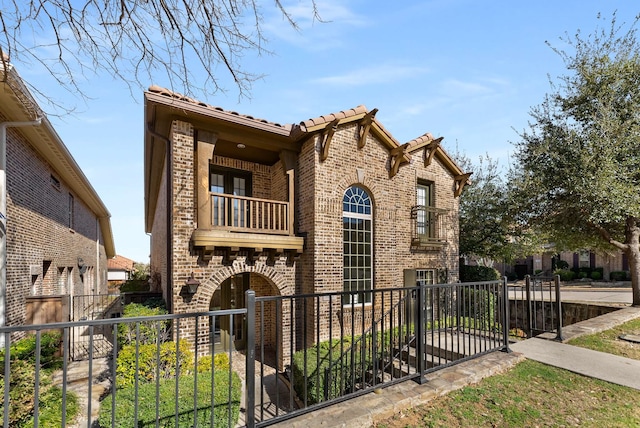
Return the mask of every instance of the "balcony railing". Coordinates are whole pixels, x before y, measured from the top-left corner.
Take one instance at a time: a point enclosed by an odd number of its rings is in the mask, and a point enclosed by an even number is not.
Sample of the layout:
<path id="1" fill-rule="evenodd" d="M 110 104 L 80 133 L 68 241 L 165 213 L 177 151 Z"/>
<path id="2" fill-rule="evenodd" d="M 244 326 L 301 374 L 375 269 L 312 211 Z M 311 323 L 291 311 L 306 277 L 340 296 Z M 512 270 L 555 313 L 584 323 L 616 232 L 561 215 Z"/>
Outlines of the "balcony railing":
<path id="1" fill-rule="evenodd" d="M 411 243 L 412 247 L 439 247 L 446 244 L 445 221 L 448 210 L 424 205 L 416 205 L 411 208 L 412 234 L 412 239 Z"/>
<path id="2" fill-rule="evenodd" d="M 286 235 L 291 235 L 291 211 L 289 202 L 269 200 L 249 197 L 215 193 L 210 193 L 210 224 L 213 229 L 221 229 L 240 232 L 247 232 Z"/>

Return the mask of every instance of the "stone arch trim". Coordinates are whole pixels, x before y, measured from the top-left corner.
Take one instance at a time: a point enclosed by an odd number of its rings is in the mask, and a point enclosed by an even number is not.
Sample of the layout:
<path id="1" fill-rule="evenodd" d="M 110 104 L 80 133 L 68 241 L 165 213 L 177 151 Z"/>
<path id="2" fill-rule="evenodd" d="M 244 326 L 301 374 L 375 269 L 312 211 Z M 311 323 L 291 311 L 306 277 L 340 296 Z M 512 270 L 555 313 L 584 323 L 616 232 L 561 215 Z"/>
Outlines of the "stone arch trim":
<path id="1" fill-rule="evenodd" d="M 374 208 L 374 212 L 377 211 L 377 197 L 380 193 L 379 191 L 380 183 L 376 181 L 369 179 L 367 175 L 365 175 L 363 180 L 359 182 L 357 171 L 355 167 L 352 173 L 344 175 L 337 184 L 334 191 L 335 197 L 340 203 L 340 207 L 342 207 L 342 202 L 345 191 L 350 187 L 356 185 L 363 187 L 369 194 L 372 200 Z"/>
<path id="2" fill-rule="evenodd" d="M 245 273 L 256 273 L 267 279 L 278 293 L 282 296 L 292 295 L 294 291 L 293 279 L 289 279 L 278 270 L 263 263 L 257 263 L 251 266 L 241 262 L 237 262 L 230 266 L 225 266 L 216 270 L 210 275 L 208 279 L 202 282 L 198 290 L 195 305 L 192 304 L 192 310 L 197 311 L 208 311 L 211 300 L 215 291 L 219 288 L 223 281 L 234 275 Z"/>

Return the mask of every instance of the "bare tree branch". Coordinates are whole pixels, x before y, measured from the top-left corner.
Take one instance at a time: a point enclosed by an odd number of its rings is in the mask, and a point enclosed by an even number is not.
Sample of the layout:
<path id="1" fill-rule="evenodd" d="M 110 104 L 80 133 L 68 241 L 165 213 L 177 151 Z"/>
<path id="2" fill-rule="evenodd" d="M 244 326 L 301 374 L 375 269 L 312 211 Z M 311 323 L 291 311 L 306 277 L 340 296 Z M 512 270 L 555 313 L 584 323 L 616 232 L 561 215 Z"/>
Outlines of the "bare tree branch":
<path id="1" fill-rule="evenodd" d="M 253 82 L 262 75 L 244 69 L 240 61 L 247 52 L 270 53 L 265 48 L 267 41 L 262 31 L 264 6 L 255 0 L 57 0 L 7 0 L 0 11 L 0 51 L 14 61 L 39 64 L 66 90 L 85 98 L 81 83 L 93 75 L 105 73 L 126 83 L 133 94 L 135 88 L 146 88 L 159 73 L 164 74 L 171 88 L 191 96 L 195 93 L 212 94 L 224 89 L 222 81 L 231 76 L 241 96 L 248 96 Z M 288 25 L 297 30 L 299 26 L 280 0 L 275 0 L 271 7 L 283 16 Z M 313 19 L 321 21 L 315 0 L 308 0 L 312 7 Z M 194 69 L 204 73 L 205 81 L 196 83 L 193 79 Z"/>

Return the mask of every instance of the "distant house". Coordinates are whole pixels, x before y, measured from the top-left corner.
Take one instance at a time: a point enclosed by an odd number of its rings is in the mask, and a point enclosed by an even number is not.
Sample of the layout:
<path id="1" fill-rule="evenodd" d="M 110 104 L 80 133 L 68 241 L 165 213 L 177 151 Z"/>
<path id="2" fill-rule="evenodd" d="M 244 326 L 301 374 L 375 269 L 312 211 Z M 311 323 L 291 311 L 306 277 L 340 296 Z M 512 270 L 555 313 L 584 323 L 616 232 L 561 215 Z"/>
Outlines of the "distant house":
<path id="1" fill-rule="evenodd" d="M 108 283 L 110 287 L 121 284 L 129 279 L 134 269 L 134 261 L 125 257 L 117 255 L 115 257 L 108 260 Z"/>
<path id="2" fill-rule="evenodd" d="M 107 259 L 115 255 L 109 212 L 47 118 L 43 117 L 38 106 L 15 69 L 6 61 L 0 63 L 0 125 L 6 129 L 6 175 L 6 192 L 6 285 L 0 291 L 0 310 L 4 312 L 6 325 L 16 325 L 25 323 L 25 301 L 33 296 L 106 294 L 107 282 Z M 38 118 L 42 119 L 40 125 L 24 125 Z"/>
<path id="3" fill-rule="evenodd" d="M 287 126 L 220 109 L 155 86 L 145 93 L 145 230 L 151 234 L 151 286 L 162 292 L 172 313 L 243 307 L 245 290 L 253 289 L 257 296 L 291 296 L 300 294 L 346 291 L 342 303 L 372 304 L 369 290 L 429 283 L 455 282 L 458 278 L 458 197 L 469 178 L 440 146 L 441 139 L 427 133 L 402 144 L 375 118 L 377 110 L 360 106 Z M 221 334 L 212 335 L 224 349 L 243 347 L 243 323 L 235 322 L 233 332 L 227 331 L 229 324 L 217 326 Z M 279 349 L 287 349 L 288 336 L 271 329 L 264 342 Z M 275 313 L 264 313 L 265 320 L 276 320 Z M 191 282 L 199 287 L 186 289 Z M 185 325 L 184 330 L 197 330 Z"/>

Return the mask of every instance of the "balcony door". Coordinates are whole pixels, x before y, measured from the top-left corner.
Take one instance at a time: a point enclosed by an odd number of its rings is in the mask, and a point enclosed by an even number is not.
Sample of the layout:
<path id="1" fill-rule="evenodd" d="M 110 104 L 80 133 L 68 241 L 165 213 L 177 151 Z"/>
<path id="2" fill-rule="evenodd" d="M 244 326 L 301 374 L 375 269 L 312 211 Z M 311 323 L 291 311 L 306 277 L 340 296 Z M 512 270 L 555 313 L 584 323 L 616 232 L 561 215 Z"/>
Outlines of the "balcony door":
<path id="1" fill-rule="evenodd" d="M 247 200 L 241 197 L 251 197 L 251 172 L 211 166 L 210 171 L 210 192 L 213 193 L 231 195 L 230 197 L 212 196 L 212 217 L 214 226 L 247 227 L 249 216 L 249 205 Z M 239 196 L 239 198 L 233 198 L 232 196 Z"/>
<path id="2" fill-rule="evenodd" d="M 428 209 L 429 208 L 434 206 L 433 199 L 433 183 L 417 183 L 416 201 L 416 205 L 420 206 L 425 208 L 417 210 L 417 221 L 416 226 L 418 235 L 430 238 L 435 237 L 435 213 Z"/>

